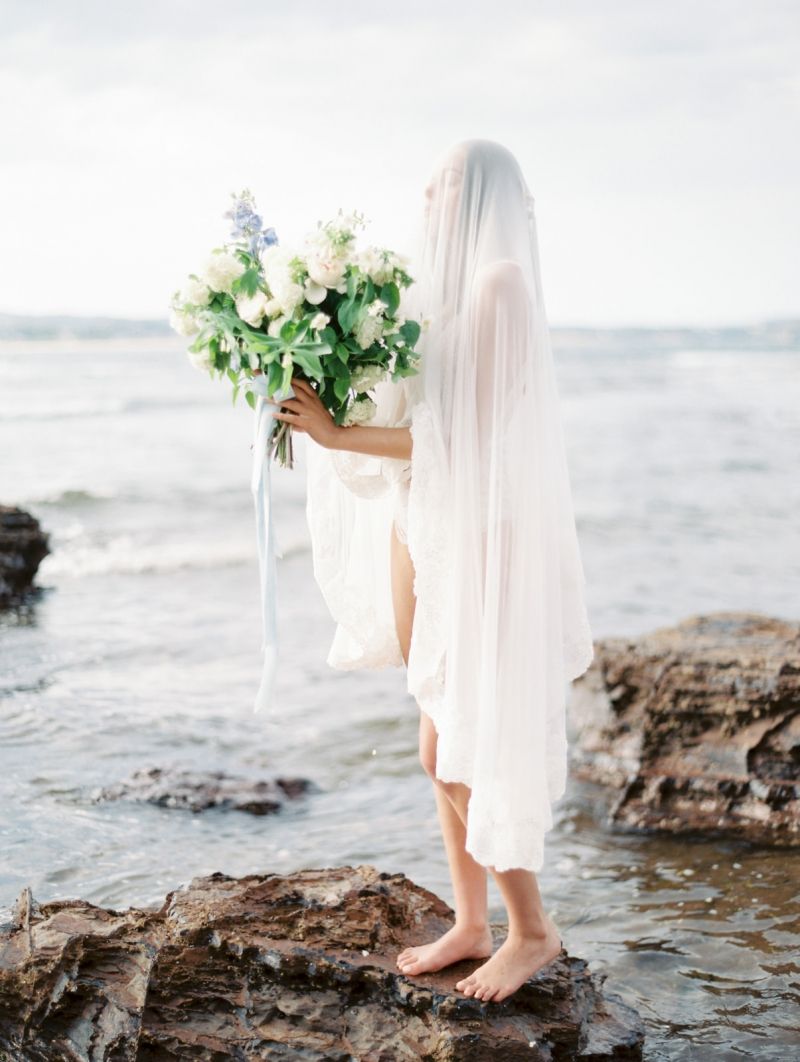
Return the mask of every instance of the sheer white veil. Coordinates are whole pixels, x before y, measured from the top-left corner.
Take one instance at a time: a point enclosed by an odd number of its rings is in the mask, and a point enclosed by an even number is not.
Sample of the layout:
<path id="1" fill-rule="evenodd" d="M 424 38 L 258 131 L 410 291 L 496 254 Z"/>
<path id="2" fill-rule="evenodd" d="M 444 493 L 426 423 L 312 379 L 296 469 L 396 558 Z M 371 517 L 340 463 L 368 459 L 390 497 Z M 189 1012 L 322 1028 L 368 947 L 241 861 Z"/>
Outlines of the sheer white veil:
<path id="1" fill-rule="evenodd" d="M 466 847 L 478 862 L 502 871 L 516 866 L 538 871 L 543 863 L 544 834 L 552 826 L 552 803 L 563 794 L 566 778 L 565 700 L 569 681 L 586 671 L 593 656 L 582 568 L 540 270 L 534 201 L 517 161 L 509 149 L 488 139 L 469 139 L 453 145 L 438 159 L 428 186 L 409 272 L 417 279 L 403 299 L 404 312 L 428 320 L 419 342 L 421 374 L 380 388 L 379 422 L 409 424 L 414 442 L 411 463 L 339 453 L 323 465 L 320 447 L 309 467 L 309 510 L 317 577 L 335 616 L 362 614 L 346 633 L 340 629 L 329 657 L 332 666 L 379 666 L 402 663 L 394 633 L 388 570 L 393 481 L 410 471 L 408 502 L 408 546 L 415 569 L 416 604 L 407 676 L 408 689 L 438 729 L 437 777 L 471 786 Z M 323 573 L 318 562 L 325 552 L 333 563 Z M 357 540 L 351 548 L 341 542 L 348 533 Z"/>

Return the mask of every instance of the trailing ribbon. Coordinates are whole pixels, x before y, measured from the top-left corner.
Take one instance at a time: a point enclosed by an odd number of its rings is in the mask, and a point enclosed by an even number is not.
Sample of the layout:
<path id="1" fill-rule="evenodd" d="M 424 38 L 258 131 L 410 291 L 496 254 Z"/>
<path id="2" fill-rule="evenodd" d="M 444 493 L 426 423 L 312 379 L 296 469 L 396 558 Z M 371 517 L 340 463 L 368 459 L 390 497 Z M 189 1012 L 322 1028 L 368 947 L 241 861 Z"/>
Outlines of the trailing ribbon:
<path id="1" fill-rule="evenodd" d="M 268 441 L 275 419 L 273 415 L 276 408 L 264 400 L 268 395 L 266 376 L 260 375 L 246 382 L 244 387 L 256 394 L 251 491 L 254 499 L 262 607 L 262 636 L 261 651 L 263 655 L 262 675 L 254 704 L 254 713 L 270 710 L 277 666 L 279 644 L 276 607 L 277 573 L 276 557 L 283 556 L 277 546 L 272 512 L 270 456 L 268 450 Z M 290 385 L 286 392 L 278 392 L 271 397 L 277 400 L 296 396 Z"/>

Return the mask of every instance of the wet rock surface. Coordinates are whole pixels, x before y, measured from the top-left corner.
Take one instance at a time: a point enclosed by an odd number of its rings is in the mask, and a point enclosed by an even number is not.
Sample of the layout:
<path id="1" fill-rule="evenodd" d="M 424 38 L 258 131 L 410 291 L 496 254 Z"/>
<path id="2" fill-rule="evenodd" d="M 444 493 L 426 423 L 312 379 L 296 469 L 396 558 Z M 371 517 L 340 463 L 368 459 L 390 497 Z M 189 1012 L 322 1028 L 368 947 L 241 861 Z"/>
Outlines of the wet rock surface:
<path id="1" fill-rule="evenodd" d="M 575 683 L 570 708 L 572 726 L 578 733 L 572 768 L 578 776 L 621 789 L 610 815 L 615 824 L 647 830 L 712 834 L 783 846 L 800 845 L 800 623 L 740 612 L 721 612 L 689 618 L 675 627 L 659 629 L 639 639 L 599 639 L 592 667 Z"/>
<path id="2" fill-rule="evenodd" d="M 38 520 L 20 508 L 0 505 L 0 608 L 7 608 L 22 603 L 34 588 L 33 581 L 41 561 L 49 552 L 49 535 L 42 531 Z"/>
<path id="3" fill-rule="evenodd" d="M 94 793 L 94 800 L 129 800 L 198 812 L 214 808 L 241 811 L 259 816 L 278 812 L 288 801 L 318 789 L 309 779 L 282 777 L 260 780 L 231 776 L 221 772 L 198 772 L 175 769 L 154 767 L 136 771 L 126 780 L 115 785 L 103 788 Z"/>
<path id="4" fill-rule="evenodd" d="M 403 876 L 360 865 L 233 878 L 214 873 L 168 895 L 160 909 L 112 911 L 76 899 L 37 905 L 26 889 L 17 904 L 13 925 L 0 928 L 0 1054 L 18 1062 L 63 1059 L 97 1062 L 160 1060 L 280 1060 L 394 1062 L 471 1062 L 477 1060 L 641 1059 L 643 1034 L 639 1016 L 614 996 L 602 993 L 602 980 L 589 972 L 585 962 L 563 953 L 503 1002 L 494 1004 L 463 997 L 453 984 L 477 965 L 476 960 L 457 963 L 438 973 L 407 977 L 397 971 L 394 958 L 405 946 L 433 939 L 452 924 L 453 912 L 443 901 Z"/>

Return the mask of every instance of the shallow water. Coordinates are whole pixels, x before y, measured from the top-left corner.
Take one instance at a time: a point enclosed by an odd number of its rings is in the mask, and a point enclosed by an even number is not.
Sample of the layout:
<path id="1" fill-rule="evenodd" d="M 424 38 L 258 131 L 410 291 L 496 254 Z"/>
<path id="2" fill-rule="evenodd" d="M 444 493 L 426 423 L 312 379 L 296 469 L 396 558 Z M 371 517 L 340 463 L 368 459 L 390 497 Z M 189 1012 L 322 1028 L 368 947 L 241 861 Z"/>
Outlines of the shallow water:
<path id="1" fill-rule="evenodd" d="M 258 678 L 259 610 L 255 532 L 249 488 L 251 413 L 241 400 L 233 409 L 224 386 L 191 372 L 180 349 L 168 342 L 4 345 L 0 350 L 0 500 L 29 508 L 52 536 L 37 582 L 46 589 L 37 603 L 0 621 L 0 906 L 8 907 L 27 883 L 39 900 L 76 896 L 119 907 L 158 902 L 169 888 L 216 869 L 231 874 L 361 862 L 404 873 L 453 902 L 430 783 L 416 761 L 417 708 L 405 691 L 403 671 L 344 673 L 325 665 L 333 628 L 312 575 L 304 512 L 302 448 L 296 472 L 274 471 L 279 542 L 280 718 L 256 719 L 250 711 Z M 594 635 L 636 634 L 701 611 L 738 607 L 795 619 L 800 562 L 795 527 L 800 500 L 800 354 L 603 347 L 558 350 L 557 364 Z M 787 1059 L 800 1044 L 796 1024 L 799 976 L 797 858 L 733 843 L 647 838 L 604 828 L 605 792 L 574 782 L 558 810 L 540 886 L 569 946 L 642 1013 L 648 1027 L 648 1059 Z M 92 802 L 93 791 L 152 765 L 221 769 L 254 776 L 274 771 L 311 777 L 322 790 L 268 819 L 218 811 L 199 815 L 134 804 Z M 492 918 L 503 918 L 498 892 L 491 885 Z"/>

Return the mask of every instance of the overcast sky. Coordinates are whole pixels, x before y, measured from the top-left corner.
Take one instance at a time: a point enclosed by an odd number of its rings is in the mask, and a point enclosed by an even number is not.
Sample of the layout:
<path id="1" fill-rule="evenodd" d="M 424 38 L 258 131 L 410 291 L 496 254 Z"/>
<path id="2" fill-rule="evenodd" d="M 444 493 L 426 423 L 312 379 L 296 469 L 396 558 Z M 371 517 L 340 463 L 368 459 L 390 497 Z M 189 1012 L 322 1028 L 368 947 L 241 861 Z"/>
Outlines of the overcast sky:
<path id="1" fill-rule="evenodd" d="M 226 234 L 229 193 L 248 185 L 285 244 L 341 207 L 365 211 L 373 240 L 407 251 L 432 161 L 449 144 L 470 135 L 500 140 L 517 155 L 535 197 L 546 304 L 552 324 L 724 324 L 800 315 L 800 205 L 800 7 L 795 0 L 670 0 L 523 2 L 444 2 L 272 4 L 266 0 L 139 0 L 135 3 L 0 1 L 0 219 L 1 227 L 0 312 L 164 316 L 170 294 Z"/>

